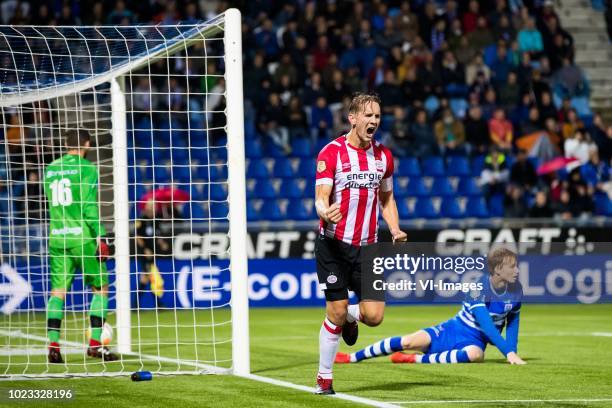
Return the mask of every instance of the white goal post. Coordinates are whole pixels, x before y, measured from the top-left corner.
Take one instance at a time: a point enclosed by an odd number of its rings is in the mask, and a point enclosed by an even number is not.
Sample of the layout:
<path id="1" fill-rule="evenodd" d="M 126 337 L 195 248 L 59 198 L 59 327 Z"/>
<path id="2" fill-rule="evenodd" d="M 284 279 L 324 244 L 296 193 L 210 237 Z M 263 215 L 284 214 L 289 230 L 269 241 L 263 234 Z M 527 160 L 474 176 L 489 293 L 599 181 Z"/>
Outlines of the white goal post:
<path id="1" fill-rule="evenodd" d="M 238 375 L 250 374 L 247 242 L 241 26 L 241 15 L 237 9 L 230 9 L 213 19 L 196 25 L 87 27 L 38 27 L 0 26 L 0 111 L 4 138 L 0 160 L 0 196 L 5 193 L 8 205 L 0 200 L 0 269 L 0 327 L 0 368 L 0 378 L 126 375 L 143 369 L 160 374 L 232 373 Z M 116 333 L 110 347 L 121 355 L 120 362 L 101 362 L 85 358 L 90 294 L 78 271 L 65 303 L 61 343 L 66 362 L 57 367 L 46 361 L 46 306 L 50 290 L 47 202 L 42 192 L 46 165 L 66 153 L 61 144 L 63 131 L 85 129 L 92 135 L 93 150 L 86 157 L 99 168 L 100 218 L 113 235 L 116 250 L 111 268 L 110 321 Z M 172 250 L 174 235 L 203 236 L 214 231 L 226 233 L 228 245 L 224 252 L 203 246 L 191 259 L 176 259 Z M 151 225 L 152 235 L 144 239 L 139 225 Z"/>

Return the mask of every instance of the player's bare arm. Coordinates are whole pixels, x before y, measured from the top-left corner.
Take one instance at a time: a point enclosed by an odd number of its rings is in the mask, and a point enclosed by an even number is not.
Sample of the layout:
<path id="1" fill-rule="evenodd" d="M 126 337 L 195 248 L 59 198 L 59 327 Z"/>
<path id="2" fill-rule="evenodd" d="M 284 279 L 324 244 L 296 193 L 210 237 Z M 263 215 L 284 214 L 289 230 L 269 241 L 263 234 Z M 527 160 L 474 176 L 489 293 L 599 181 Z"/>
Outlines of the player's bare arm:
<path id="1" fill-rule="evenodd" d="M 340 211 L 340 207 L 338 203 L 334 203 L 330 205 L 330 198 L 332 190 L 332 186 L 328 185 L 317 185 L 315 191 L 315 207 L 318 215 L 324 222 L 337 224 L 342 219 L 342 215 Z"/>
<path id="2" fill-rule="evenodd" d="M 379 197 L 383 218 L 389 227 L 390 232 L 394 241 L 407 241 L 407 234 L 399 229 L 399 218 L 397 206 L 392 190 L 384 192 L 380 190 Z"/>

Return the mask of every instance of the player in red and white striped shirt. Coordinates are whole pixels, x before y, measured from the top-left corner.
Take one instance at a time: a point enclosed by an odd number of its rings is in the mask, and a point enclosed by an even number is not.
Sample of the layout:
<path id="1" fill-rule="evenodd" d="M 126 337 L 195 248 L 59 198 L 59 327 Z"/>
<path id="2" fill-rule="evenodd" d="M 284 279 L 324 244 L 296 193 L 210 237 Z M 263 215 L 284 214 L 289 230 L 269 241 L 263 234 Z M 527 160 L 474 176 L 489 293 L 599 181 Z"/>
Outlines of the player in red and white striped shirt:
<path id="1" fill-rule="evenodd" d="M 329 143 L 320 152 L 317 161 L 316 184 L 316 209 L 320 219 L 320 234 L 316 242 L 315 252 L 318 278 L 326 297 L 326 316 L 319 334 L 320 352 L 319 370 L 317 377 L 317 394 L 333 394 L 332 381 L 332 367 L 338 346 L 340 333 L 348 345 L 354 345 L 357 339 L 357 321 L 370 326 L 377 326 L 382 322 L 385 304 L 383 292 L 363 298 L 361 291 L 362 276 L 360 247 L 377 242 L 378 219 L 380 211 L 389 228 L 394 241 L 406 241 L 406 234 L 399 229 L 399 217 L 393 193 L 393 178 L 394 164 L 391 152 L 373 139 L 381 119 L 380 99 L 374 94 L 356 94 L 351 101 L 348 118 L 352 126 L 350 132 Z M 359 304 L 348 305 L 348 289 L 355 292 L 359 299 Z"/>

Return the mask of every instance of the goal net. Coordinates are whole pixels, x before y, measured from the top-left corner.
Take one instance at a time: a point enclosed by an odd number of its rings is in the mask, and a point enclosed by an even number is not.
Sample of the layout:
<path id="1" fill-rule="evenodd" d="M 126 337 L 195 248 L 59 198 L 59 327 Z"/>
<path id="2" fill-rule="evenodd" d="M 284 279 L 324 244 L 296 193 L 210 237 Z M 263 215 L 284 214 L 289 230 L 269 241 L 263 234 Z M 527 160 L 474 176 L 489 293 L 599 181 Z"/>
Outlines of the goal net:
<path id="1" fill-rule="evenodd" d="M 66 27 L 0 26 L 0 112 L 2 144 L 0 157 L 0 378 L 123 375 L 141 370 L 160 374 L 249 373 L 245 184 L 240 13 L 233 8 L 210 21 L 192 25 L 159 26 Z M 115 255 L 106 263 L 109 275 L 108 311 L 100 340 L 121 358 L 113 362 L 85 355 L 89 343 L 92 294 L 90 283 L 77 265 L 61 311 L 60 343 L 63 363 L 49 363 L 48 305 L 52 287 L 50 261 L 50 206 L 71 204 L 63 183 L 49 186 L 52 198 L 45 197 L 45 178 L 48 165 L 67 154 L 64 142 L 67 131 L 89 132 L 92 144 L 85 158 L 94 164 L 98 172 L 97 193 L 99 217 L 115 247 Z M 213 245 L 207 240 L 209 236 L 226 237 Z"/>

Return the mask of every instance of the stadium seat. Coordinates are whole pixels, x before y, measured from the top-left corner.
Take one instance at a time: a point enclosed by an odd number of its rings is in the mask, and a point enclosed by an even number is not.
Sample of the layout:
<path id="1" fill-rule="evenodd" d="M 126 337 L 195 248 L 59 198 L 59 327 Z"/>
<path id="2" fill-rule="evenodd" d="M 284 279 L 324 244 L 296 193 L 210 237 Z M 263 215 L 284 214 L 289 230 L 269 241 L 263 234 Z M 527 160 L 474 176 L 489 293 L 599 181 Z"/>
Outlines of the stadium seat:
<path id="1" fill-rule="evenodd" d="M 174 182 L 189 183 L 192 179 L 196 177 L 197 174 L 192 174 L 191 167 L 187 165 L 175 165 L 172 169 L 172 178 Z"/>
<path id="2" fill-rule="evenodd" d="M 224 183 L 211 183 L 210 186 L 210 199 L 212 200 L 219 201 L 223 201 L 227 200 L 227 185 Z"/>
<path id="3" fill-rule="evenodd" d="M 430 193 L 435 196 L 440 196 L 447 197 L 455 195 L 455 191 L 453 187 L 447 177 L 436 177 L 432 185 Z"/>
<path id="4" fill-rule="evenodd" d="M 314 154 L 312 144 L 310 140 L 305 138 L 297 138 L 292 141 L 291 145 L 292 151 L 292 155 L 297 157 L 304 158 L 312 158 Z"/>
<path id="5" fill-rule="evenodd" d="M 431 156 L 433 157 L 428 157 L 423 160 L 423 174 L 426 176 L 445 176 L 445 171 L 444 162 L 442 157 L 436 156 Z"/>
<path id="6" fill-rule="evenodd" d="M 414 177 L 410 178 L 406 191 L 407 195 L 413 197 L 424 197 L 430 194 L 421 177 Z"/>
<path id="7" fill-rule="evenodd" d="M 258 159 L 250 160 L 247 170 L 247 176 L 253 178 L 264 179 L 270 177 L 270 172 L 264 160 Z"/>
<path id="8" fill-rule="evenodd" d="M 259 140 L 254 138 L 250 138 L 245 140 L 245 149 L 246 157 L 250 159 L 258 159 L 263 157 L 263 149 Z"/>
<path id="9" fill-rule="evenodd" d="M 229 209 L 228 204 L 225 202 L 221 203 L 217 203 L 213 202 L 214 203 L 210 203 L 209 209 L 210 213 L 210 218 L 222 219 L 226 219 L 228 215 Z"/>
<path id="10" fill-rule="evenodd" d="M 413 157 L 402 158 L 399 162 L 398 171 L 397 171 L 399 176 L 403 176 L 414 177 L 421 175 L 421 169 L 417 158 Z"/>
<path id="11" fill-rule="evenodd" d="M 471 162 L 471 173 L 473 177 L 480 177 L 481 173 L 484 168 L 485 157 L 484 155 L 480 155 L 473 158 Z"/>
<path id="12" fill-rule="evenodd" d="M 465 217 L 485 218 L 489 218 L 489 212 L 484 201 L 483 197 L 469 197 L 466 204 Z"/>
<path id="13" fill-rule="evenodd" d="M 295 199 L 291 199 L 288 203 L 287 208 L 287 218 L 300 221 L 307 220 L 311 220 L 315 218 L 311 204 L 310 200 Z"/>
<path id="14" fill-rule="evenodd" d="M 425 100 L 424 107 L 430 117 L 439 107 L 440 105 L 438 98 L 432 95 Z"/>
<path id="15" fill-rule="evenodd" d="M 571 98 L 571 106 L 575 109 L 579 117 L 592 116 L 592 112 L 590 108 L 589 98 L 585 96 L 575 97 Z"/>
<path id="16" fill-rule="evenodd" d="M 413 217 L 413 215 L 410 210 L 408 203 L 408 200 L 404 199 L 397 199 L 396 202 L 400 219 L 408 219 Z"/>
<path id="17" fill-rule="evenodd" d="M 434 207 L 432 202 L 428 197 L 422 197 L 417 199 L 414 210 L 414 217 L 419 218 L 434 219 L 438 217 L 438 214 Z"/>
<path id="18" fill-rule="evenodd" d="M 459 177 L 466 176 L 470 175 L 470 169 L 469 162 L 467 157 L 461 156 L 451 156 L 448 161 L 447 174 L 450 176 L 455 176 Z"/>
<path id="19" fill-rule="evenodd" d="M 275 221 L 280 221 L 285 219 L 285 215 L 284 215 L 280 206 L 277 200 L 273 199 L 268 199 L 264 201 L 264 202 L 260 210 L 261 214 L 264 214 L 266 220 Z"/>
<path id="20" fill-rule="evenodd" d="M 162 165 L 151 166 L 147 167 L 147 171 L 146 175 L 147 179 L 156 183 L 166 183 L 170 182 L 170 175 L 167 167 Z"/>
<path id="21" fill-rule="evenodd" d="M 580 169 L 580 173 L 583 179 L 587 184 L 591 185 L 595 185 L 599 182 L 599 178 L 596 171 L 594 167 L 589 165 L 584 165 L 579 168 Z"/>
<path id="22" fill-rule="evenodd" d="M 271 180 L 269 179 L 260 179 L 255 182 L 253 189 L 253 198 L 271 199 L 277 197 L 277 193 Z M 264 211 L 263 214 L 267 214 Z"/>
<path id="23" fill-rule="evenodd" d="M 495 217 L 503 217 L 505 212 L 504 209 L 504 194 L 496 194 L 491 197 L 489 201 L 489 212 L 490 216 Z"/>
<path id="24" fill-rule="evenodd" d="M 253 200 L 247 200 L 246 211 L 247 221 L 259 221 L 262 219 L 260 213 L 257 209 L 255 205 Z"/>
<path id="25" fill-rule="evenodd" d="M 595 205 L 595 212 L 597 215 L 612 216 L 612 202 L 608 196 L 608 195 L 604 193 L 599 192 L 594 195 Z"/>
<path id="26" fill-rule="evenodd" d="M 215 162 L 217 163 L 213 163 L 209 166 L 210 172 L 210 180 L 213 181 L 226 180 L 228 176 L 227 171 L 227 163 L 225 162 Z"/>
<path id="27" fill-rule="evenodd" d="M 408 195 L 408 188 L 407 190 L 408 178 L 406 177 L 394 177 L 393 180 L 393 192 L 395 197 L 407 197 Z"/>
<path id="28" fill-rule="evenodd" d="M 442 200 L 440 207 L 440 215 L 441 217 L 457 219 L 463 218 L 463 212 L 459 204 L 455 198 L 451 197 L 447 197 Z"/>
<path id="29" fill-rule="evenodd" d="M 280 189 L 280 196 L 284 198 L 302 198 L 302 193 L 303 195 L 302 189 L 298 180 L 294 179 L 284 179 L 281 184 Z"/>
<path id="30" fill-rule="evenodd" d="M 279 178 L 295 178 L 295 173 L 292 166 L 291 160 L 285 157 L 281 158 L 277 158 L 273 166 L 273 176 Z"/>
<path id="31" fill-rule="evenodd" d="M 468 109 L 468 103 L 466 99 L 462 98 L 452 98 L 449 102 L 450 107 L 453 113 L 457 118 L 462 119 L 465 117 L 467 109 Z"/>
<path id="32" fill-rule="evenodd" d="M 266 157 L 277 158 L 282 158 L 286 156 L 286 154 L 284 150 L 279 146 L 269 141 L 267 142 L 264 150 L 264 154 Z"/>
<path id="33" fill-rule="evenodd" d="M 467 177 L 462 177 L 459 181 L 457 189 L 457 193 L 464 196 L 481 196 L 481 189 L 477 184 L 474 178 L 469 176 Z"/>
<path id="34" fill-rule="evenodd" d="M 192 159 L 204 152 L 204 155 L 207 156 L 206 149 L 187 149 L 180 147 L 173 146 L 173 149 L 155 149 L 158 150 L 164 150 L 168 152 L 169 158 L 173 163 L 178 164 L 183 164 L 189 161 L 190 153 Z M 201 158 L 198 156 L 198 161 Z"/>
<path id="35" fill-rule="evenodd" d="M 298 167 L 297 176 L 303 178 L 309 179 L 313 179 L 316 175 L 316 164 L 313 160 L 305 159 L 301 159 Z"/>

